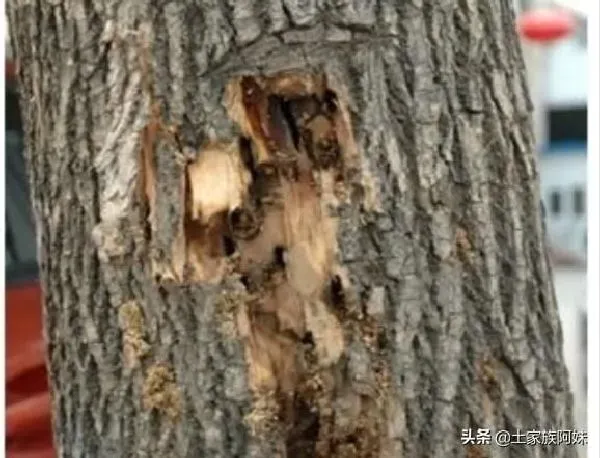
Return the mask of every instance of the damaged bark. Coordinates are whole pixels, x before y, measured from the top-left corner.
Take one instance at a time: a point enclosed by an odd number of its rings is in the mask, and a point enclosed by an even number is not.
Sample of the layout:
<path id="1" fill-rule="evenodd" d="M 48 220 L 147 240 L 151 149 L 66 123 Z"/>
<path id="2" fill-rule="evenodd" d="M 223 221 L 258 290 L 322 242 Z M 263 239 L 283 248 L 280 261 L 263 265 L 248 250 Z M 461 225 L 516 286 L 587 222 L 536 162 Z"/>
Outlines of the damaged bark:
<path id="1" fill-rule="evenodd" d="M 8 1 L 11 33 L 18 58 L 33 199 L 38 229 L 57 448 L 63 457 L 319 457 L 574 456 L 574 447 L 470 448 L 460 444 L 462 428 L 523 429 L 572 428 L 571 400 L 561 350 L 562 340 L 541 225 L 530 113 L 523 64 L 508 0 L 493 2 L 247 2 L 20 2 Z"/>

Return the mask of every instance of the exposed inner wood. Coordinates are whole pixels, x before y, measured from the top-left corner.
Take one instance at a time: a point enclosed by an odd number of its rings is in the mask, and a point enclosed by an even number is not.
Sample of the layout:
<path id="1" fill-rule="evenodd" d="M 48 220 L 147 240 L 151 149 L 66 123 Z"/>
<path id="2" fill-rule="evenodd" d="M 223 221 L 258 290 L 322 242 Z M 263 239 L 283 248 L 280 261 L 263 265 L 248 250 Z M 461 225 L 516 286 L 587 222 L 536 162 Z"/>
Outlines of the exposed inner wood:
<path id="1" fill-rule="evenodd" d="M 190 218 L 206 225 L 212 216 L 241 206 L 250 180 L 249 172 L 243 169 L 241 158 L 238 151 L 226 144 L 213 144 L 204 149 L 196 161 L 187 166 L 187 178 L 191 186 Z"/>
<path id="2" fill-rule="evenodd" d="M 337 248 L 336 208 L 342 201 L 350 202 L 350 192 L 357 184 L 359 157 L 353 138 L 347 107 L 321 75 L 283 73 L 269 77 L 243 77 L 232 80 L 225 91 L 230 118 L 239 126 L 241 137 L 232 141 L 208 143 L 186 167 L 184 191 L 183 241 L 175 247 L 171 261 L 175 279 L 181 282 L 218 283 L 232 274 L 238 275 L 247 292 L 245 299 L 239 299 L 235 313 L 237 336 L 244 342 L 250 386 L 256 398 L 254 411 L 247 417 L 254 432 L 276 429 L 286 437 L 286 456 L 377 456 L 379 444 L 373 437 L 383 437 L 380 427 L 382 410 L 373 400 L 375 389 L 364 399 L 347 390 L 356 405 L 356 427 L 338 426 L 329 406 L 344 387 L 344 352 L 349 340 L 362 335 L 364 326 L 345 316 L 344 304 L 352 295 L 347 291 L 349 284 L 336 260 Z M 145 192 L 152 208 L 152 180 L 156 174 L 146 160 Z M 273 408 L 273 395 L 278 408 Z"/>

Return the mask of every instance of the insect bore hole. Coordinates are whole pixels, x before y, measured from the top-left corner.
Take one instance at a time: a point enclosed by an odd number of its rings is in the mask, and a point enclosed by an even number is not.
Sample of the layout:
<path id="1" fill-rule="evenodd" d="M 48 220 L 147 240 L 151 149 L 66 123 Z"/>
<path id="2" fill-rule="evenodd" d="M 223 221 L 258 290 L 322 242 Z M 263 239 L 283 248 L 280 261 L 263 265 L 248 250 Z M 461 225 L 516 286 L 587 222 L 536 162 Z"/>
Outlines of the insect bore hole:
<path id="1" fill-rule="evenodd" d="M 250 290 L 252 285 L 250 279 L 247 275 L 244 275 L 240 277 L 240 281 L 245 288 L 246 290 Z"/>
<path id="2" fill-rule="evenodd" d="M 344 300 L 344 294 L 342 282 L 341 278 L 336 274 L 332 279 L 330 284 L 331 294 L 331 298 L 334 305 L 339 306 L 343 304 Z"/>
<path id="3" fill-rule="evenodd" d="M 313 333 L 311 331 L 307 331 L 304 335 L 301 340 L 302 343 L 306 345 L 313 346 L 315 345 Z"/>
<path id="4" fill-rule="evenodd" d="M 325 91 L 323 98 L 323 106 L 325 113 L 330 115 L 335 114 L 338 108 L 337 101 L 337 95 L 329 89 Z"/>
<path id="5" fill-rule="evenodd" d="M 274 249 L 274 261 L 277 266 L 283 268 L 285 267 L 287 258 L 287 250 L 282 246 L 276 246 Z"/>
<path id="6" fill-rule="evenodd" d="M 222 240 L 223 244 L 223 249 L 226 256 L 229 257 L 233 255 L 236 251 L 236 244 L 234 240 L 230 237 L 226 235 L 224 235 Z"/>

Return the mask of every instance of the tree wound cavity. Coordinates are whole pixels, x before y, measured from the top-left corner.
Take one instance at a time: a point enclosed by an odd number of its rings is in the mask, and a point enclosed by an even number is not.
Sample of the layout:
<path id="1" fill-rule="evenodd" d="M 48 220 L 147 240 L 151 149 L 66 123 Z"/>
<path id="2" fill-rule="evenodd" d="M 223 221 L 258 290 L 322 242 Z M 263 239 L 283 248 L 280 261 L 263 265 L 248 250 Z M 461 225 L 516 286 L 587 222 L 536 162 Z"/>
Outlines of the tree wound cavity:
<path id="1" fill-rule="evenodd" d="M 180 283 L 218 283 L 231 274 L 239 274 L 248 293 L 248 299 L 237 307 L 236 318 L 238 336 L 244 343 L 251 387 L 255 395 L 255 410 L 247 417 L 254 432 L 278 429 L 284 434 L 286 451 L 297 453 L 299 444 L 313 456 L 335 456 L 350 445 L 356 449 L 356 456 L 375 456 L 378 448 L 370 441 L 362 441 L 368 445 L 346 444 L 344 437 L 355 437 L 359 430 L 336 432 L 330 415 L 321 411 L 321 406 L 332 402 L 337 390 L 334 373 L 339 371 L 348 328 L 344 318 L 345 285 L 338 273 L 335 208 L 343 202 L 351 203 L 351 191 L 358 185 L 357 178 L 364 178 L 346 104 L 323 76 L 286 73 L 268 77 L 243 76 L 230 81 L 226 88 L 228 114 L 242 132 L 239 138 L 207 144 L 199 153 L 196 160 L 186 165 L 182 198 L 185 210 L 171 261 L 173 278 Z M 379 417 L 362 412 L 361 431 L 370 430 L 373 437 L 379 435 L 377 421 L 365 425 L 364 418 Z M 157 174 L 146 172 L 145 187 L 152 212 L 152 180 Z M 310 425 L 299 426 L 308 408 L 312 413 Z M 266 397 L 277 398 L 277 409 L 259 407 L 273 404 Z M 373 402 L 363 402 L 361 407 L 373 410 Z M 312 345 L 305 345 L 308 335 Z"/>

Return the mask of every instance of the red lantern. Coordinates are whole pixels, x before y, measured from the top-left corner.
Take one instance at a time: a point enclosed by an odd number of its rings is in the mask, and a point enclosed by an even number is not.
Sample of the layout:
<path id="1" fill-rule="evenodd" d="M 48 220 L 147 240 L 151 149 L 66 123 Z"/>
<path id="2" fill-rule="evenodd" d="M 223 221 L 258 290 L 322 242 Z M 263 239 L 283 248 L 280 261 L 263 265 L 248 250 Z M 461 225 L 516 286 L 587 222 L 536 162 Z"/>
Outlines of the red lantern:
<path id="1" fill-rule="evenodd" d="M 576 27 L 576 23 L 571 14 L 564 10 L 558 9 L 538 9 L 525 12 L 517 19 L 517 27 L 520 34 L 529 40 L 544 43 L 558 40 L 571 34 Z"/>

